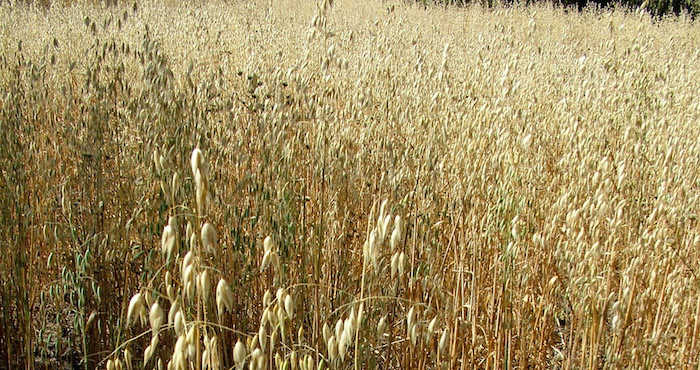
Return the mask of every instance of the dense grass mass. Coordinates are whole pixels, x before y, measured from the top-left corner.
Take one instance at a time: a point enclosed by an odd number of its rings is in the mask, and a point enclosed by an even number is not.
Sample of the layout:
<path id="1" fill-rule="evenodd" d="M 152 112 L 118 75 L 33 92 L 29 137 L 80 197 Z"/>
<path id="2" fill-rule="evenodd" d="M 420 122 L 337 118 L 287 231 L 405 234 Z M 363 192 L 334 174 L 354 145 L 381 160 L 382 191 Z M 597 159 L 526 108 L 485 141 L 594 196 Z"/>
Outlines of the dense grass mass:
<path id="1" fill-rule="evenodd" d="M 528 368 L 695 368 L 700 366 L 700 97 L 700 26 L 685 18 L 652 19 L 645 12 L 569 12 L 549 6 L 429 8 L 399 2 L 215 1 L 184 4 L 155 1 L 125 5 L 53 5 L 49 10 L 0 3 L 0 234 L 0 367 L 161 368 L 411 369 Z"/>

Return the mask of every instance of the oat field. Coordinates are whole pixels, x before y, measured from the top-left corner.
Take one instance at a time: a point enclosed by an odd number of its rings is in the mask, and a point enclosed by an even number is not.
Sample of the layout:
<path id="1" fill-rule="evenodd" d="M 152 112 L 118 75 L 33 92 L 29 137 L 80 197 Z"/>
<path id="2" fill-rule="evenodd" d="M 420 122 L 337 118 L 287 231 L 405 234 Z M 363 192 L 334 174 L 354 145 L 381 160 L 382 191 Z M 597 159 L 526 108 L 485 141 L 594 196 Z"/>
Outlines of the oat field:
<path id="1" fill-rule="evenodd" d="M 55 3 L 50 8 L 0 2 L 0 368 L 159 369 L 501 369 L 700 368 L 700 25 L 686 17 L 658 19 L 639 11 L 589 9 L 580 13 L 546 5 L 445 8 L 390 1 L 176 1 L 146 0 L 133 3 Z"/>

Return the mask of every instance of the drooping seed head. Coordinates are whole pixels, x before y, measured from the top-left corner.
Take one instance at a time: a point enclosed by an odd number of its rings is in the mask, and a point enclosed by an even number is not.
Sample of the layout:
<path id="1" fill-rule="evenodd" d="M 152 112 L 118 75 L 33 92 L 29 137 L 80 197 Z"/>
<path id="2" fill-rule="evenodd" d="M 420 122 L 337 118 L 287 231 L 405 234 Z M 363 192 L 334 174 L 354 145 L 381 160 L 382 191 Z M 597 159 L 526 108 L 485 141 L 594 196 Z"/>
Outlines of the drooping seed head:
<path id="1" fill-rule="evenodd" d="M 276 251 L 272 251 L 270 258 L 270 264 L 273 266 L 276 271 L 281 271 L 280 260 L 279 262 L 279 257 Z"/>
<path id="2" fill-rule="evenodd" d="M 410 334 L 410 338 L 412 346 L 416 347 L 418 339 L 418 329 L 419 325 L 416 323 L 411 327 Z"/>
<path id="3" fill-rule="evenodd" d="M 166 261 L 170 261 L 172 255 L 175 249 L 176 236 L 174 230 L 171 225 L 166 225 L 163 230 L 161 244 L 161 252 L 162 256 L 166 258 Z"/>
<path id="4" fill-rule="evenodd" d="M 234 354 L 234 361 L 238 370 L 242 370 L 244 368 L 246 356 L 246 349 L 244 344 L 239 340 L 234 347 L 233 356 Z"/>
<path id="5" fill-rule="evenodd" d="M 370 234 L 368 246 L 368 256 L 376 273 L 378 270 L 378 258 L 380 250 L 380 245 L 379 247 L 380 242 L 379 237 L 380 239 L 380 234 L 378 230 L 374 229 Z"/>
<path id="6" fill-rule="evenodd" d="M 205 223 L 202 227 L 201 234 L 201 241 L 205 252 L 211 254 L 216 254 L 217 238 L 217 234 L 216 230 L 213 225 L 209 223 Z"/>
<path id="7" fill-rule="evenodd" d="M 276 316 L 275 314 L 278 323 L 280 323 L 283 327 L 286 316 L 286 314 L 283 308 L 281 302 L 280 304 L 276 304 L 275 310 Z"/>
<path id="8" fill-rule="evenodd" d="M 204 158 L 202 152 L 199 148 L 195 148 L 192 153 L 191 156 L 191 167 L 193 175 L 200 169 L 204 160 Z"/>
<path id="9" fill-rule="evenodd" d="M 133 357 L 129 347 L 126 347 L 124 350 L 123 357 L 124 355 L 124 361 L 126 366 L 128 370 L 132 370 L 132 361 Z"/>
<path id="10" fill-rule="evenodd" d="M 380 231 L 381 229 L 380 238 L 380 242 L 384 241 L 391 223 L 392 219 L 391 215 L 387 214 L 382 221 L 381 224 Z"/>
<path id="11" fill-rule="evenodd" d="M 294 310 L 294 303 L 293 298 L 288 293 L 285 298 L 284 303 L 285 310 L 289 318 L 291 319 L 293 318 Z"/>
<path id="12" fill-rule="evenodd" d="M 171 195 L 175 196 L 178 194 L 180 185 L 180 177 L 178 172 L 176 171 L 173 175 L 171 182 L 171 189 L 173 194 Z"/>
<path id="13" fill-rule="evenodd" d="M 298 356 L 296 351 L 292 351 L 291 355 L 290 356 L 290 364 L 291 370 L 297 370 L 298 362 Z"/>
<path id="14" fill-rule="evenodd" d="M 264 254 L 260 267 L 260 271 L 261 273 L 265 271 L 270 262 L 271 256 L 273 252 L 269 251 L 265 251 Z"/>
<path id="15" fill-rule="evenodd" d="M 255 334 L 252 338 L 248 337 L 248 349 L 251 353 L 257 348 L 259 348 L 259 344 L 258 333 L 255 333 Z"/>
<path id="16" fill-rule="evenodd" d="M 269 351 L 274 351 L 275 347 L 276 343 L 277 345 L 278 335 L 278 331 L 274 330 L 270 335 L 269 338 Z"/>
<path id="17" fill-rule="evenodd" d="M 405 268 L 405 256 L 404 252 L 401 252 L 398 259 L 397 263 L 398 273 L 399 276 L 402 277 L 404 276 Z"/>
<path id="18" fill-rule="evenodd" d="M 207 347 L 202 353 L 202 357 L 201 361 L 202 367 L 206 369 L 211 368 L 210 359 L 209 350 Z"/>
<path id="19" fill-rule="evenodd" d="M 267 236 L 264 240 L 263 247 L 264 245 L 264 251 L 269 251 L 273 250 L 274 246 L 273 240 L 272 240 L 271 236 Z"/>
<path id="20" fill-rule="evenodd" d="M 379 220 L 382 221 L 388 213 L 387 214 L 388 203 L 388 199 L 385 199 L 382 203 L 380 207 Z"/>
<path id="21" fill-rule="evenodd" d="M 264 307 L 268 307 L 270 304 L 272 299 L 272 295 L 269 289 L 265 291 L 263 298 L 263 305 Z"/>
<path id="22" fill-rule="evenodd" d="M 336 342 L 336 338 L 335 336 L 331 336 L 326 343 L 327 343 L 328 354 L 331 361 L 335 361 L 335 360 L 338 356 L 338 346 Z"/>
<path id="23" fill-rule="evenodd" d="M 252 366 L 254 362 L 254 364 L 256 369 L 262 369 L 264 364 L 264 357 L 263 351 L 259 348 L 257 348 L 252 352 L 251 359 Z"/>
<path id="24" fill-rule="evenodd" d="M 191 222 L 188 222 L 186 228 L 186 237 L 187 239 L 191 238 L 191 237 L 194 233 L 194 228 Z"/>
<path id="25" fill-rule="evenodd" d="M 219 354 L 219 342 L 218 338 L 215 334 L 209 341 L 209 361 L 211 369 L 217 369 L 221 368 L 221 360 Z"/>
<path id="26" fill-rule="evenodd" d="M 393 232 L 392 233 L 390 241 L 390 244 L 392 251 L 395 251 L 399 244 L 401 240 L 403 231 L 403 222 L 401 217 L 397 215 L 395 219 Z"/>
<path id="27" fill-rule="evenodd" d="M 186 266 L 183 273 L 183 282 L 188 285 L 194 283 L 195 281 L 195 277 L 194 266 L 190 264 L 190 265 Z"/>
<path id="28" fill-rule="evenodd" d="M 266 350 L 266 346 L 268 338 L 266 327 L 265 325 L 264 325 L 259 328 L 258 336 L 258 340 L 260 345 L 260 348 L 264 351 Z"/>
<path id="29" fill-rule="evenodd" d="M 185 256 L 182 261 L 181 268 L 181 274 L 183 274 L 183 277 L 187 267 L 190 266 L 194 258 L 194 253 L 193 255 L 192 251 L 188 251 L 188 252 Z"/>
<path id="30" fill-rule="evenodd" d="M 357 326 L 357 319 L 356 308 L 353 308 L 350 313 L 350 314 L 346 320 L 345 323 L 344 327 L 352 333 L 356 330 Z"/>
<path id="31" fill-rule="evenodd" d="M 217 285 L 216 294 L 216 302 L 218 311 L 220 316 L 224 313 L 224 308 L 231 311 L 233 306 L 233 294 L 227 282 L 223 278 L 222 277 Z"/>
<path id="32" fill-rule="evenodd" d="M 269 322 L 272 327 L 276 327 L 279 322 L 278 317 L 278 312 L 279 306 L 275 303 L 273 303 L 268 309 L 267 321 L 265 322 Z"/>
<path id="33" fill-rule="evenodd" d="M 445 353 L 444 352 L 449 341 L 450 334 L 450 330 L 448 326 L 444 331 L 440 339 L 438 348 L 441 353 Z"/>
<path id="34" fill-rule="evenodd" d="M 162 171 L 161 163 L 159 159 L 160 157 L 158 150 L 155 150 L 153 153 L 153 158 L 152 156 L 153 161 L 156 171 L 157 174 L 160 174 Z"/>
<path id="35" fill-rule="evenodd" d="M 323 332 L 324 343 L 325 342 L 327 343 L 331 335 L 332 335 L 331 332 L 330 328 L 327 322 L 324 322 L 322 333 Z"/>
<path id="36" fill-rule="evenodd" d="M 158 302 L 154 302 L 150 309 L 149 317 L 149 321 L 153 334 L 153 336 L 157 336 L 164 318 L 163 311 Z"/>
<path id="37" fill-rule="evenodd" d="M 409 333 L 415 322 L 416 317 L 415 306 L 412 306 L 409 311 L 407 315 L 407 327 L 409 331 Z"/>
<path id="38" fill-rule="evenodd" d="M 187 340 L 187 353 L 190 358 L 194 357 L 196 353 L 197 347 L 199 344 L 199 339 L 195 334 L 195 325 L 191 325 L 187 332 L 186 336 Z"/>
<path id="39" fill-rule="evenodd" d="M 398 266 L 400 254 L 401 253 L 397 252 L 392 256 L 391 263 L 391 279 L 393 280 L 395 277 L 398 271 Z"/>
<path id="40" fill-rule="evenodd" d="M 339 318 L 335 326 L 335 334 L 336 338 L 340 338 L 341 335 L 343 331 L 344 322 L 342 318 Z"/>
<path id="41" fill-rule="evenodd" d="M 145 309 L 141 293 L 136 293 L 131 299 L 128 307 L 127 314 L 127 328 L 129 325 L 133 318 L 135 321 L 135 316 L 145 315 Z"/>
<path id="42" fill-rule="evenodd" d="M 380 319 L 377 328 L 377 336 L 379 340 L 382 340 L 386 329 L 387 323 L 387 317 L 386 315 L 381 318 Z"/>
<path id="43" fill-rule="evenodd" d="M 283 369 L 286 363 L 278 351 L 275 355 L 275 363 L 277 367 L 277 369 Z"/>
<path id="44" fill-rule="evenodd" d="M 278 304 L 283 304 L 283 299 L 286 294 L 286 292 L 284 288 L 278 288 L 276 292 L 276 299 Z"/>
<path id="45" fill-rule="evenodd" d="M 304 340 L 304 326 L 300 326 L 298 331 L 297 334 L 297 343 L 304 343 L 303 338 Z"/>
<path id="46" fill-rule="evenodd" d="M 179 310 L 179 302 L 176 300 L 171 306 L 168 315 L 168 324 L 169 326 L 174 325 L 176 315 Z"/>
<path id="47" fill-rule="evenodd" d="M 173 357 L 174 360 L 176 360 L 176 355 L 181 355 L 183 360 L 186 354 L 187 348 L 187 343 L 186 334 L 185 336 L 183 332 L 183 335 L 178 335 L 178 338 L 176 342 Z M 177 361 L 174 362 L 177 363 Z"/>
<path id="48" fill-rule="evenodd" d="M 434 334 L 437 323 L 437 316 L 435 316 L 430 322 L 428 325 L 427 333 L 427 338 L 430 338 Z"/>
<path id="49" fill-rule="evenodd" d="M 177 335 L 180 336 L 184 334 L 186 329 L 186 325 L 185 320 L 183 314 L 181 310 L 178 310 L 174 318 L 174 328 Z"/>
<path id="50" fill-rule="evenodd" d="M 155 348 L 150 345 L 146 347 L 144 351 L 144 365 L 148 363 L 152 356 L 154 352 Z"/>
<path id="51" fill-rule="evenodd" d="M 203 301 L 205 305 L 209 302 L 209 298 L 211 289 L 211 282 L 210 275 L 208 270 L 204 270 L 203 272 L 199 274 L 198 285 L 199 290 L 200 288 L 200 294 L 202 295 Z"/>
<path id="52" fill-rule="evenodd" d="M 348 342 L 348 338 L 346 332 L 344 331 L 341 335 L 341 336 L 337 341 L 338 351 L 338 355 L 340 359 L 341 362 L 345 360 L 345 356 L 347 351 Z"/>

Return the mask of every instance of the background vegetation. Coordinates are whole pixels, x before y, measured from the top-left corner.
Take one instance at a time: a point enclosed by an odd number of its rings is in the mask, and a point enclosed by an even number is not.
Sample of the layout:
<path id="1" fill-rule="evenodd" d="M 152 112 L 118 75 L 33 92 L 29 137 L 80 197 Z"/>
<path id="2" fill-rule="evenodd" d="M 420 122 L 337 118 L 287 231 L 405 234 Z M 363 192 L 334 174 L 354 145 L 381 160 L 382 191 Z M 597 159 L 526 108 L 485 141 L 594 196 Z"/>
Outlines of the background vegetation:
<path id="1" fill-rule="evenodd" d="M 687 16 L 659 19 L 641 11 L 587 9 L 579 13 L 545 5 L 444 8 L 402 3 L 341 1 L 316 3 L 284 0 L 232 2 L 51 5 L 50 9 L 0 3 L 0 235 L 0 367 L 224 368 L 502 368 L 697 367 L 700 356 L 700 239 L 699 212 L 700 30 Z"/>
<path id="2" fill-rule="evenodd" d="M 592 0 L 557 0 L 549 1 L 525 0 L 521 2 L 527 5 L 538 3 L 542 3 L 569 8 L 575 8 L 581 11 L 587 7 L 603 9 L 626 9 L 631 10 L 642 9 L 657 17 L 661 17 L 667 15 L 679 15 L 684 13 L 689 15 L 694 18 L 700 13 L 700 3 L 696 0 Z M 438 0 L 434 1 L 421 0 L 417 1 L 425 5 L 431 4 L 452 5 L 463 6 L 473 3 L 477 3 L 489 7 L 499 4 L 505 4 L 512 5 L 519 2 L 512 0 L 497 1 L 491 0 L 480 0 L 476 1 L 466 0 Z"/>

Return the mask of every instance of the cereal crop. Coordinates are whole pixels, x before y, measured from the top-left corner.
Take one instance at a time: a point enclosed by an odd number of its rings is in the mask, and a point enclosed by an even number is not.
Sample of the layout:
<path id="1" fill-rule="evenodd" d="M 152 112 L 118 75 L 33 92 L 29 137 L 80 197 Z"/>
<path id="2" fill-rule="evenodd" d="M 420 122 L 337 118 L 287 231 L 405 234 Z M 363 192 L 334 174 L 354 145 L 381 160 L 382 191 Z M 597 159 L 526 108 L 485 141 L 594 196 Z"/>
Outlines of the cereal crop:
<path id="1" fill-rule="evenodd" d="M 655 18 L 642 11 L 585 9 L 581 13 L 548 5 L 443 7 L 391 1 L 169 1 L 117 2 L 32 5 L 2 1 L 0 9 L 0 368 L 213 369 L 320 369 L 699 368 L 700 361 L 700 26 L 686 16 Z"/>

